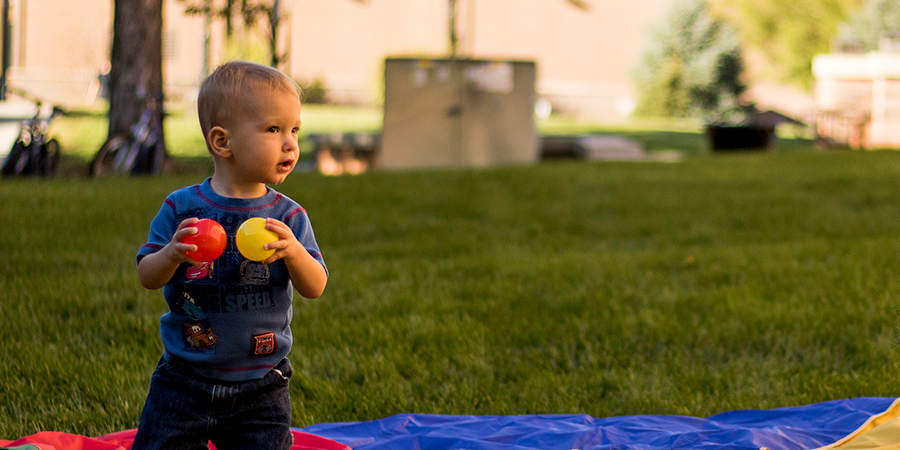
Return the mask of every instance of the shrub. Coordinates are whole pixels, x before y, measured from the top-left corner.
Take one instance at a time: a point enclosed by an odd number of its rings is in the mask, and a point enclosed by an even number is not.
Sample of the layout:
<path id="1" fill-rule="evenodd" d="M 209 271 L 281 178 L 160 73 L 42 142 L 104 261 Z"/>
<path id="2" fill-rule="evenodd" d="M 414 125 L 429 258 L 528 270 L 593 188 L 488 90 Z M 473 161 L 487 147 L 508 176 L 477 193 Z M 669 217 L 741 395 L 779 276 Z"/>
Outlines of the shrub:
<path id="1" fill-rule="evenodd" d="M 310 104 L 324 104 L 328 103 L 327 92 L 328 90 L 324 82 L 321 78 L 316 78 L 310 83 L 298 82 L 303 91 L 303 102 Z"/>
<path id="2" fill-rule="evenodd" d="M 643 116 L 672 117 L 693 117 L 702 119 L 708 123 L 737 123 L 743 121 L 749 106 L 742 102 L 741 97 L 747 88 L 742 78 L 744 68 L 740 40 L 736 32 L 724 22 L 710 16 L 706 0 L 687 0 L 676 5 L 657 28 L 653 30 L 650 42 L 643 54 L 641 62 L 633 74 L 639 93 L 635 114 Z"/>

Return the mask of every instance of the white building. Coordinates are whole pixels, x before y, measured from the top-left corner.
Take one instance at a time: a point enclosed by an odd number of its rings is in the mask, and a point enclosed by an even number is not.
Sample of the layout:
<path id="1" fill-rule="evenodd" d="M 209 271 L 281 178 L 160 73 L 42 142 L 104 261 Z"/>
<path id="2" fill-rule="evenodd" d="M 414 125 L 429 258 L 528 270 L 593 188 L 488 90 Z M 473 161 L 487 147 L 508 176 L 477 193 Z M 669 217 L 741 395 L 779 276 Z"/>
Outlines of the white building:
<path id="1" fill-rule="evenodd" d="M 890 45 L 882 45 L 882 51 L 862 54 L 839 53 L 817 56 L 813 63 L 813 73 L 816 79 L 817 131 L 820 136 L 856 148 L 900 148 L 900 50 Z"/>

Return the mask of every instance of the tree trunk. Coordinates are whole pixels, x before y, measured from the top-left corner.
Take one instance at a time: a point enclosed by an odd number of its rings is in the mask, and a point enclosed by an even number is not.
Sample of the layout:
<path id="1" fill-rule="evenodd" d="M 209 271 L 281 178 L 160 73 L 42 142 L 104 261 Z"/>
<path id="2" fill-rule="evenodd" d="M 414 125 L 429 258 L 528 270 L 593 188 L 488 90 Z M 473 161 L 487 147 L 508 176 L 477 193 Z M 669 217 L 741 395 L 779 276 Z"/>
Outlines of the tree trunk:
<path id="1" fill-rule="evenodd" d="M 278 52 L 278 31 L 280 24 L 280 19 L 281 21 L 279 0 L 274 0 L 272 8 L 269 13 L 269 24 L 270 64 L 271 67 L 278 68 L 283 58 Z"/>
<path id="2" fill-rule="evenodd" d="M 162 62 L 162 16 L 163 0 L 115 0 L 113 40 L 111 55 L 111 66 L 109 78 L 110 100 L 108 135 L 112 136 L 115 132 L 128 131 L 140 118 L 142 110 L 150 98 L 163 99 Z M 155 101 L 154 112 L 155 119 L 162 123 L 163 117 L 163 101 Z M 165 151 L 162 131 L 158 139 L 161 150 Z"/>

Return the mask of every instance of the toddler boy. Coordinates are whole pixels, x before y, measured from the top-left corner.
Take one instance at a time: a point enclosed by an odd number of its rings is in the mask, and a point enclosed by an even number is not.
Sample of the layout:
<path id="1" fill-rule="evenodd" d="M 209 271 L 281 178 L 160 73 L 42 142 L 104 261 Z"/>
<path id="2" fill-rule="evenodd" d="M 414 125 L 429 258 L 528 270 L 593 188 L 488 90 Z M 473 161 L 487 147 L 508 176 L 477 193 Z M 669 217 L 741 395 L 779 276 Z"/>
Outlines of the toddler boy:
<path id="1" fill-rule="evenodd" d="M 235 61 L 220 66 L 202 84 L 197 105 L 201 129 L 214 162 L 214 175 L 202 183 L 171 192 L 152 222 L 148 242 L 137 252 L 138 274 L 142 285 L 149 289 L 162 289 L 170 310 L 161 317 L 161 335 L 165 351 L 154 373 L 133 449 L 206 449 L 211 440 L 218 449 L 286 449 L 291 447 L 289 381 L 292 371 L 287 355 L 292 345 L 291 324 L 293 289 L 306 298 L 317 298 L 325 290 L 328 274 L 306 211 L 297 203 L 268 186 L 282 183 L 297 163 L 301 104 L 298 84 L 278 70 L 251 62 Z M 278 240 L 265 246 L 276 251 L 261 263 L 245 259 L 237 250 L 233 239 L 239 226 L 250 217 L 266 217 L 266 228 L 278 235 Z M 198 230 L 193 226 L 201 218 L 214 219 L 224 227 L 229 238 L 225 252 L 214 262 L 200 263 L 185 255 L 197 247 L 181 241 Z"/>

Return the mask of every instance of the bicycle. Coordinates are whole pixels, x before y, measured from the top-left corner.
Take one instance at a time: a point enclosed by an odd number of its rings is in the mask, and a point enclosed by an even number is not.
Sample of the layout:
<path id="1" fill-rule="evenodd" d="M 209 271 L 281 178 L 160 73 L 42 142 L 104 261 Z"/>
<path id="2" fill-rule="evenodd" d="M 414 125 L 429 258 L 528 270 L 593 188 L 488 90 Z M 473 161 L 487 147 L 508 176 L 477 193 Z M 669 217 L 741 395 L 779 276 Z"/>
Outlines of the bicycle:
<path id="1" fill-rule="evenodd" d="M 162 171 L 166 161 L 166 156 L 159 137 L 162 132 L 162 123 L 155 117 L 156 101 L 161 101 L 161 95 L 156 95 L 145 99 L 143 110 L 138 122 L 131 127 L 129 131 L 114 133 L 101 147 L 96 153 L 89 166 L 89 172 L 92 177 L 100 177 L 114 175 L 140 175 L 144 174 L 157 175 Z"/>
<path id="2" fill-rule="evenodd" d="M 57 117 L 63 114 L 63 110 L 57 107 L 53 107 L 50 115 L 45 119 L 41 119 L 42 107 L 42 102 L 38 100 L 33 100 L 36 108 L 36 114 L 30 119 L 22 121 L 20 133 L 13 145 L 2 166 L 2 177 L 26 176 L 43 177 L 52 177 L 55 173 L 60 157 L 60 149 L 58 141 L 54 138 L 49 138 L 47 131 L 50 123 Z"/>

